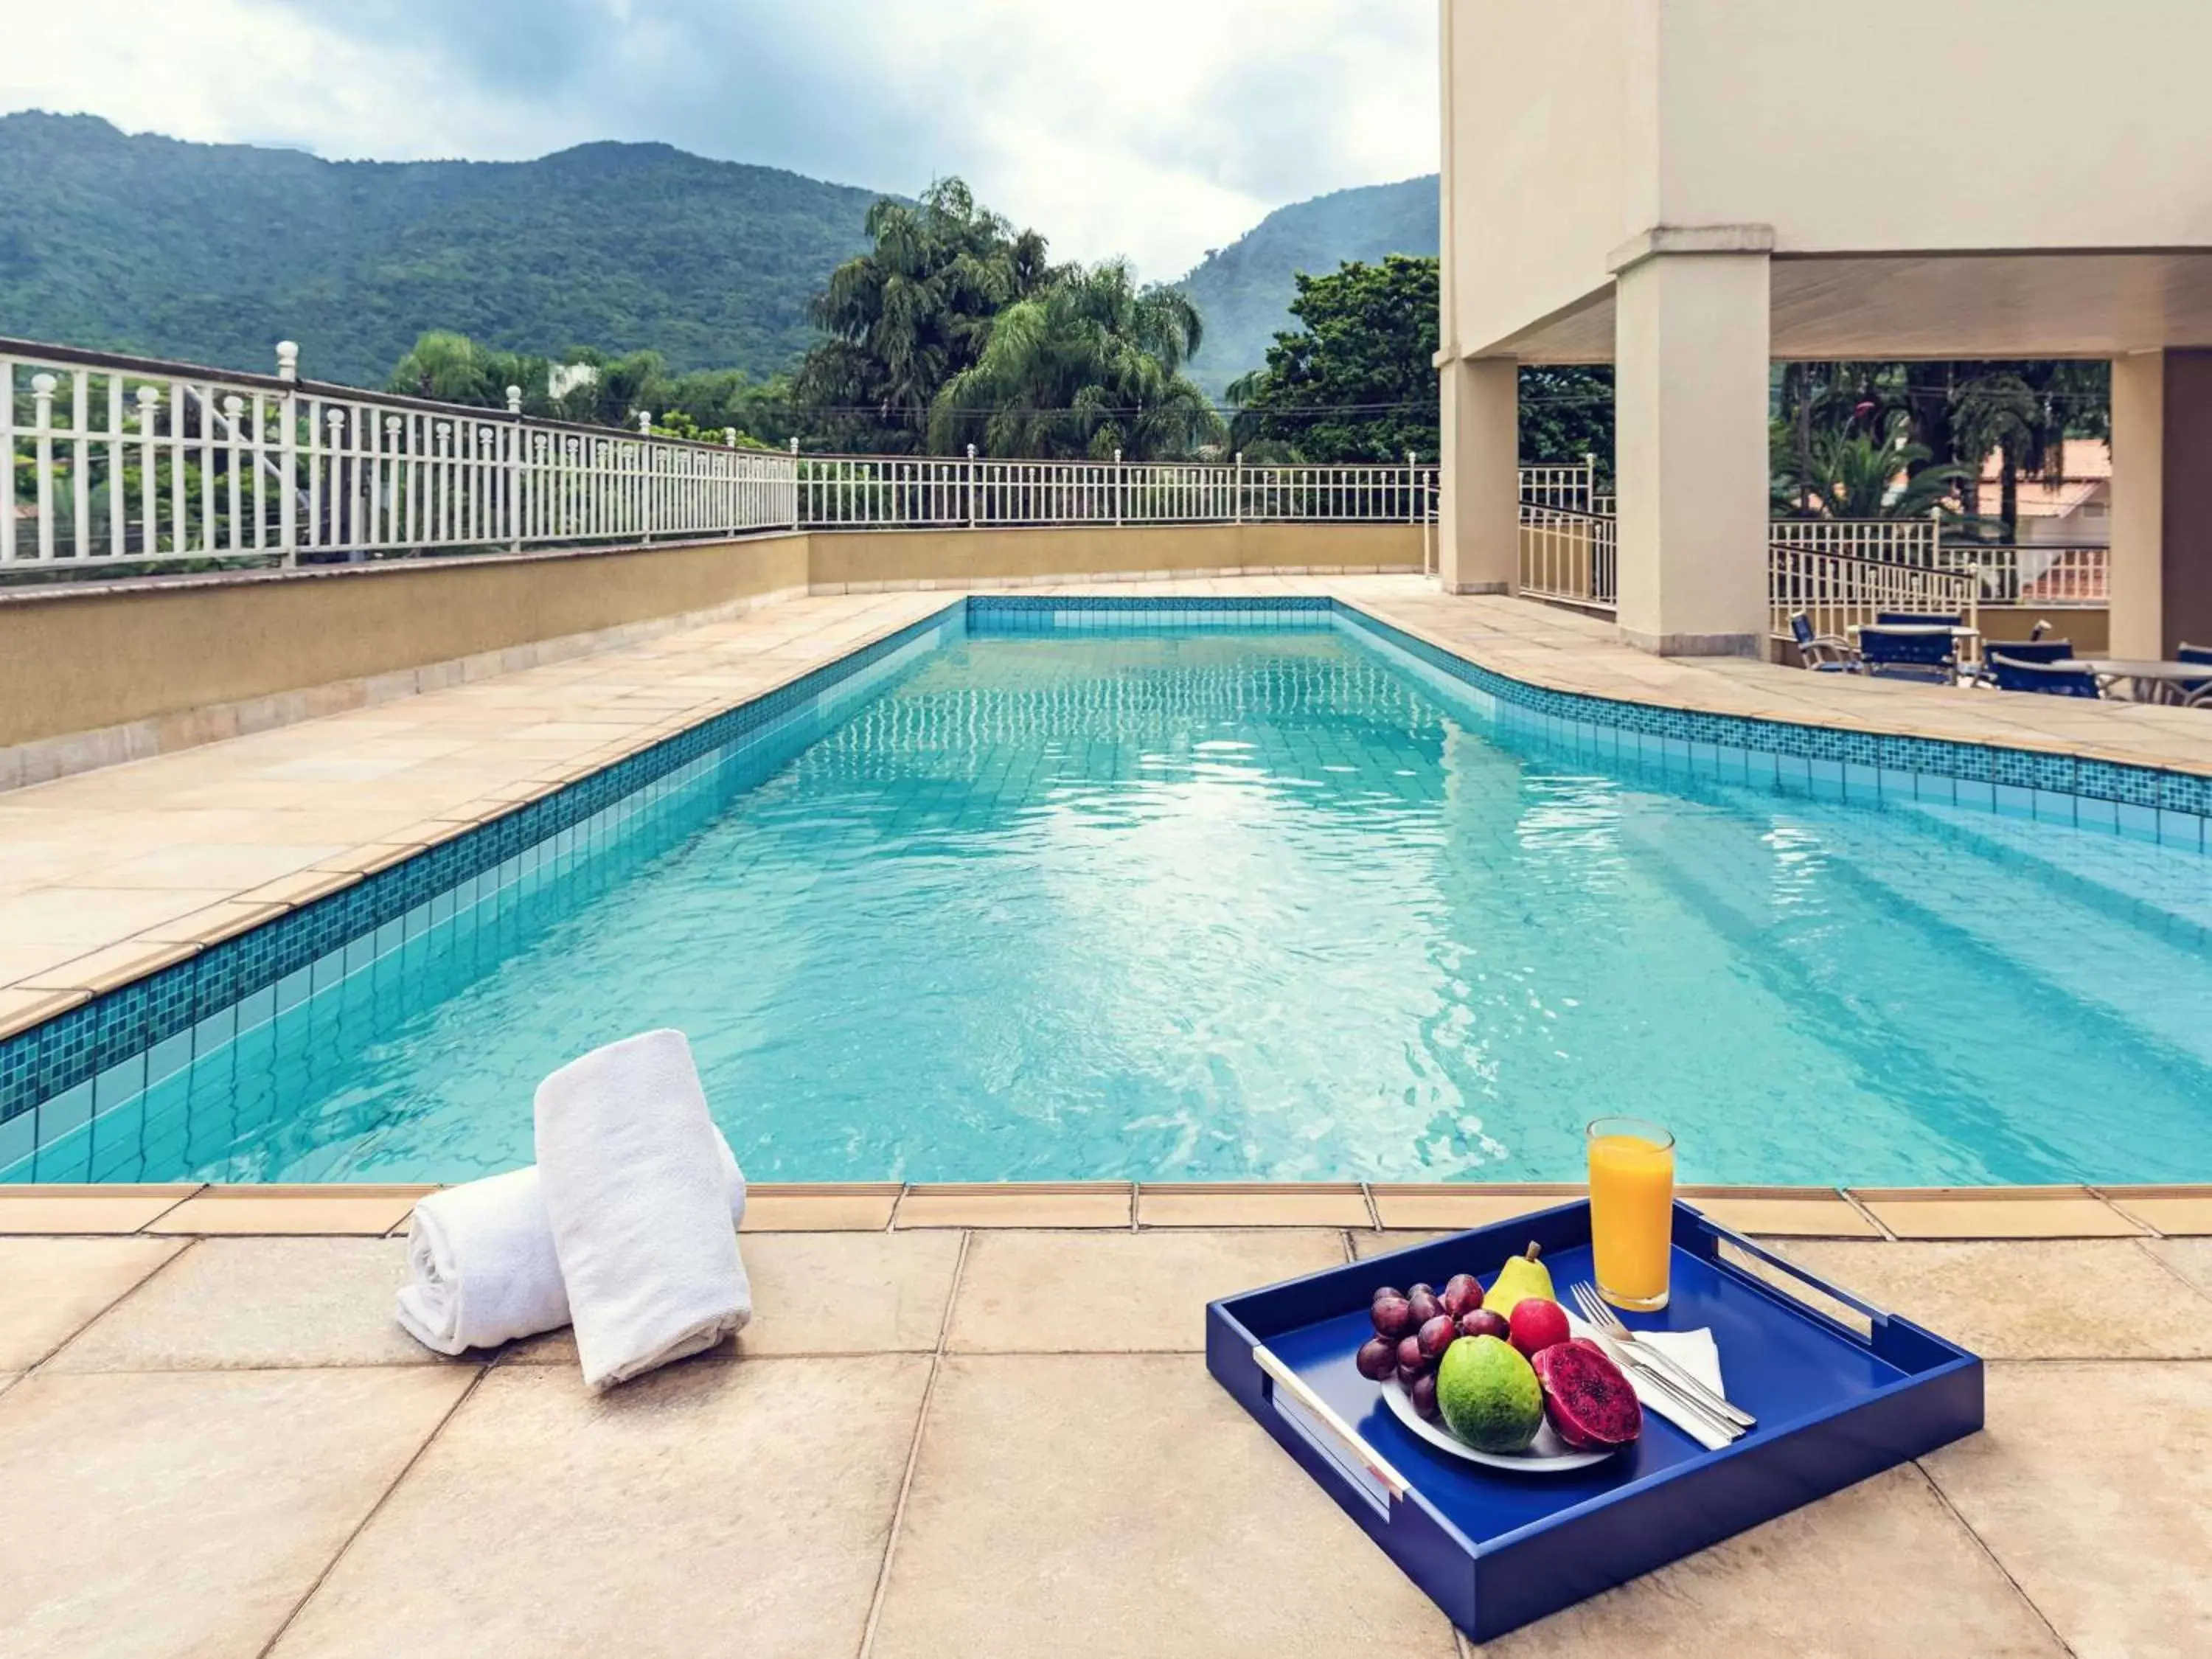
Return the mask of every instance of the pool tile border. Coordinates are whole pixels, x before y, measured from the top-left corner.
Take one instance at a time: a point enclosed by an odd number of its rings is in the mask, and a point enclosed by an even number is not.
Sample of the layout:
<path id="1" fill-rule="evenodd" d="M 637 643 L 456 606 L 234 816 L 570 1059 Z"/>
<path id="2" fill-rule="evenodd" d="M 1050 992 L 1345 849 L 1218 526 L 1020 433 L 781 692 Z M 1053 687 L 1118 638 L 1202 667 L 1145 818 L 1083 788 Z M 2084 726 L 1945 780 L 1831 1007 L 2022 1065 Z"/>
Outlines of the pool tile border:
<path id="1" fill-rule="evenodd" d="M 702 721 L 678 714 L 650 729 L 645 742 L 580 777 L 498 792 L 477 802 L 489 816 L 433 843 L 380 842 L 374 854 L 285 877 L 232 901 L 285 908 L 218 938 L 146 943 L 145 955 L 103 971 L 99 986 L 55 990 L 75 1006 L 37 1003 L 15 1010 L 14 1034 L 0 1039 L 0 1170 L 9 1167 L 94 1112 L 94 1080 L 327 961 L 509 860 L 532 856 L 563 830 L 777 719 L 906 645 L 957 622 L 987 633 L 1110 631 L 1218 617 L 1224 626 L 1326 625 L 1333 617 L 1514 710 L 1553 738 L 1589 745 L 1601 757 L 1651 763 L 1696 775 L 1839 799 L 1901 791 L 2021 817 L 2053 816 L 2139 839 L 2206 848 L 2212 777 L 2067 754 L 1696 711 L 1541 687 L 1496 672 L 1336 596 L 975 595 L 950 597 L 946 605 Z M 49 1109 L 61 1127 L 46 1133 Z"/>

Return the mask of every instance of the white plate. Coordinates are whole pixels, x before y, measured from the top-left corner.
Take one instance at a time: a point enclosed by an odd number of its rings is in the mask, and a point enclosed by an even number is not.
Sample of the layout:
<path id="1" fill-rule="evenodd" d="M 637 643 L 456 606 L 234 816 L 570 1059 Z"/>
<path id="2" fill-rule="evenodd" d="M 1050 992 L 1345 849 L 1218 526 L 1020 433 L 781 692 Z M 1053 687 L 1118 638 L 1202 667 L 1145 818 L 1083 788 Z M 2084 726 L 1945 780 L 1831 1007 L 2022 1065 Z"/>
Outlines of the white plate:
<path id="1" fill-rule="evenodd" d="M 1431 1423 L 1419 1417 L 1404 1388 L 1393 1377 L 1381 1384 L 1381 1395 L 1387 1406 L 1410 1431 L 1439 1449 L 1478 1464 L 1527 1474 L 1559 1474 L 1589 1468 L 1614 1455 L 1620 1448 L 1592 1451 L 1571 1449 L 1546 1420 L 1528 1449 L 1518 1454 L 1497 1454 L 1480 1450 L 1456 1438 L 1442 1423 Z"/>

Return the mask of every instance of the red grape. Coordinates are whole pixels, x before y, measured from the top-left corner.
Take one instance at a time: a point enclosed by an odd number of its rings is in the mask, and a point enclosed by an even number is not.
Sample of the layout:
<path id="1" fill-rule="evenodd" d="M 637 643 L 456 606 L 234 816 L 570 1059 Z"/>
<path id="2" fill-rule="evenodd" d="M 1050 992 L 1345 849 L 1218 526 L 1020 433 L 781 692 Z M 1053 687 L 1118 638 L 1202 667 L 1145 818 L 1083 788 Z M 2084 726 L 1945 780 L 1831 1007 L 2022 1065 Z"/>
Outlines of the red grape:
<path id="1" fill-rule="evenodd" d="M 1460 1334 L 1465 1337 L 1492 1336 L 1501 1340 L 1508 1340 L 1510 1325 L 1506 1318 L 1491 1310 L 1478 1309 L 1462 1316 L 1459 1324 Z"/>
<path id="2" fill-rule="evenodd" d="M 1459 1333 L 1455 1322 L 1448 1316 L 1440 1314 L 1422 1325 L 1416 1339 L 1419 1353 L 1424 1360 L 1433 1364 L 1440 1360 L 1443 1353 Z"/>
<path id="3" fill-rule="evenodd" d="M 1425 1285 L 1416 1285 L 1407 1294 L 1407 1299 L 1415 1330 L 1442 1314 L 1443 1310 L 1441 1302 L 1431 1288 Z"/>
<path id="4" fill-rule="evenodd" d="M 1410 1303 L 1406 1298 L 1395 1296 L 1377 1298 L 1370 1306 L 1370 1319 L 1378 1335 L 1395 1340 L 1417 1328 Z"/>
<path id="5" fill-rule="evenodd" d="M 1408 1335 L 1401 1340 L 1397 1346 L 1396 1359 L 1401 1371 L 1410 1370 L 1418 1372 L 1425 1364 L 1417 1336 Z"/>
<path id="6" fill-rule="evenodd" d="M 1447 1281 L 1441 1297 L 1443 1311 L 1455 1319 L 1481 1308 L 1484 1295 L 1480 1282 L 1472 1274 L 1460 1273 Z"/>
<path id="7" fill-rule="evenodd" d="M 1389 1377 L 1396 1369 L 1396 1345 L 1388 1338 L 1377 1336 L 1364 1343 L 1356 1353 L 1355 1363 L 1360 1375 L 1368 1380 L 1380 1382 Z"/>
<path id="8" fill-rule="evenodd" d="M 1435 1421 L 1440 1414 L 1437 1399 L 1437 1377 L 1432 1374 L 1420 1376 L 1409 1389 L 1412 1402 L 1418 1415 L 1427 1420 Z"/>

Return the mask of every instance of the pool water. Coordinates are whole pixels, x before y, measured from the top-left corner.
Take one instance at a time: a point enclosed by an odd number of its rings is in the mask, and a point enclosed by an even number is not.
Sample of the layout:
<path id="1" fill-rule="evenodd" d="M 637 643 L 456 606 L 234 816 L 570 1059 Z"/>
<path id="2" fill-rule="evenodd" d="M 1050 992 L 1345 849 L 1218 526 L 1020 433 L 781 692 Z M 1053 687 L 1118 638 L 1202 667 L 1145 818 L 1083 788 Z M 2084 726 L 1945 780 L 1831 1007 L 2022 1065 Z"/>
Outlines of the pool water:
<path id="1" fill-rule="evenodd" d="M 458 1181 L 530 1161 L 535 1083 L 585 1048 L 653 1025 L 689 1033 L 717 1117 L 753 1179 L 1553 1180 L 1579 1178 L 1585 1121 L 1626 1111 L 1673 1127 L 1686 1180 L 1785 1183 L 2201 1180 L 2212 1176 L 2212 859 L 2099 833 L 1935 805 L 1826 802 L 1638 772 L 1496 726 L 1478 704 L 1352 628 L 988 636 L 951 632 L 872 690 L 708 772 L 604 848 L 421 936 L 192 1060 L 64 1170 L 46 1160 L 37 1178 Z"/>

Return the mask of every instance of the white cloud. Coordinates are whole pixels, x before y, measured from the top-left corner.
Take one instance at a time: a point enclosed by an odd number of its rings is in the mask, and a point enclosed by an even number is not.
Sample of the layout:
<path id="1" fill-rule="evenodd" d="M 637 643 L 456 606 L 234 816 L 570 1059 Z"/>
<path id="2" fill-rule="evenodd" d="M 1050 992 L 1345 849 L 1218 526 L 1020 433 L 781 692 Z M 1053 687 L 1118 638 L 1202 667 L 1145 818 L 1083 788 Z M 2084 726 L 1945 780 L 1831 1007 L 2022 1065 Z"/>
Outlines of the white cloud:
<path id="1" fill-rule="evenodd" d="M 0 106 L 92 112 L 125 128 L 195 139 L 294 143 L 331 157 L 515 159 L 596 138 L 663 141 L 700 152 L 911 194 L 937 174 L 957 173 L 1000 211 L 1047 232 L 1061 256 L 1131 255 L 1148 277 L 1170 277 L 1280 204 L 1342 186 L 1404 178 L 1437 165 L 1433 0 L 1121 0 L 1106 8 L 1009 0 L 70 0 L 60 5 L 11 4 L 0 62 Z"/>

